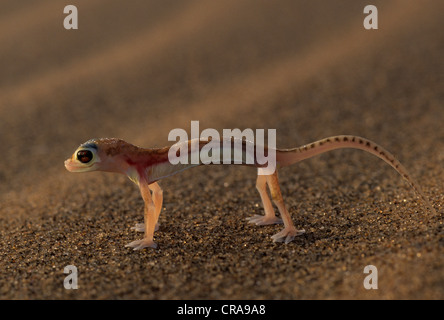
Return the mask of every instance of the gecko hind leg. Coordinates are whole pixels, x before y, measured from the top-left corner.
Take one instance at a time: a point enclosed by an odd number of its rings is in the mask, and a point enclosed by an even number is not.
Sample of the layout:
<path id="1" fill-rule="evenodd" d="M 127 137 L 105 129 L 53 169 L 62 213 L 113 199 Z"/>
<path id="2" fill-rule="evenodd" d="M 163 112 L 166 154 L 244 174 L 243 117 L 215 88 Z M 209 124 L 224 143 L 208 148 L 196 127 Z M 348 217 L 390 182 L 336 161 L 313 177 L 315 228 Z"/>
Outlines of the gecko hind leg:
<path id="1" fill-rule="evenodd" d="M 261 225 L 280 224 L 282 223 L 282 219 L 278 218 L 275 214 L 274 210 L 266 189 L 267 181 L 267 176 L 259 174 L 257 178 L 256 187 L 259 193 L 264 207 L 265 215 L 255 215 L 246 219 L 250 222 L 257 225 Z"/>
<path id="2" fill-rule="evenodd" d="M 268 185 L 273 201 L 278 208 L 284 223 L 284 229 L 276 234 L 272 236 L 273 242 L 285 242 L 286 244 L 292 241 L 295 237 L 303 234 L 306 230 L 297 230 L 294 225 L 284 203 L 278 182 L 277 171 L 271 175 L 266 176 Z"/>

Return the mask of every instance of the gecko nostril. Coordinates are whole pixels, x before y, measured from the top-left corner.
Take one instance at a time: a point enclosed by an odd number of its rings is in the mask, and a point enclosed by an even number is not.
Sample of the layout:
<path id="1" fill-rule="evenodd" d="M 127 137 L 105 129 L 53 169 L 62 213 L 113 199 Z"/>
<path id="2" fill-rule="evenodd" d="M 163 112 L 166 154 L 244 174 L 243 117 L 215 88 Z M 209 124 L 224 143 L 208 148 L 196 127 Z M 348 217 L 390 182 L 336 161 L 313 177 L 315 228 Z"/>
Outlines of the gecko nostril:
<path id="1" fill-rule="evenodd" d="M 87 163 L 91 161 L 93 157 L 93 155 L 91 151 L 87 150 L 81 150 L 77 152 L 77 158 L 80 162 L 85 163 Z"/>

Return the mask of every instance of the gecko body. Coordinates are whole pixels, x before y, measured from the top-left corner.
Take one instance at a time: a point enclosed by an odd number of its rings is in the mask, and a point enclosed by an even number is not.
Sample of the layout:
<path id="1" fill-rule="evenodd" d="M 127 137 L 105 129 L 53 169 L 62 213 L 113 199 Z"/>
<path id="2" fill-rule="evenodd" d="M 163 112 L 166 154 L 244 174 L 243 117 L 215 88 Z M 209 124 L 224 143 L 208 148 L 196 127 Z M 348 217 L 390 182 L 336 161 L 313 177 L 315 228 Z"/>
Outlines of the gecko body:
<path id="1" fill-rule="evenodd" d="M 269 150 L 264 146 L 265 153 L 272 151 L 276 153 L 276 170 L 270 174 L 263 169 L 265 165 L 256 158 L 255 150 L 257 146 L 253 142 L 242 140 L 239 144 L 233 143 L 228 151 L 222 140 L 195 139 L 185 142 L 188 151 L 187 156 L 191 158 L 195 152 L 199 152 L 210 143 L 219 147 L 221 163 L 229 157 L 233 160 L 233 164 L 246 165 L 258 168 L 258 174 L 256 186 L 262 201 L 265 213 L 248 218 L 249 222 L 259 225 L 284 223 L 284 229 L 271 237 L 274 241 L 287 243 L 293 240 L 295 236 L 302 235 L 305 231 L 296 229 L 285 206 L 280 189 L 278 180 L 277 169 L 281 168 L 332 150 L 350 148 L 358 149 L 371 153 L 390 165 L 409 183 L 432 212 L 436 213 L 419 186 L 408 173 L 404 166 L 389 152 L 377 144 L 365 138 L 348 135 L 340 135 L 327 138 L 299 147 L 291 149 L 277 149 Z M 151 247 L 155 248 L 154 235 L 163 201 L 163 194 L 158 181 L 187 169 L 200 165 L 208 163 L 208 159 L 202 159 L 197 163 L 184 163 L 172 164 L 168 156 L 171 146 L 160 148 L 141 148 L 119 139 L 110 138 L 92 139 L 79 146 L 71 157 L 65 161 L 65 166 L 68 171 L 76 172 L 100 171 L 121 173 L 125 175 L 139 187 L 144 203 L 144 224 L 136 224 L 133 230 L 144 232 L 144 239 L 134 241 L 126 245 L 136 250 Z M 273 203 L 278 208 L 281 218 L 276 217 L 273 207 Z M 234 159 L 236 148 L 242 156 Z M 198 148 L 192 148 L 193 143 L 197 143 Z M 271 200 L 267 192 L 267 185 L 270 192 Z"/>

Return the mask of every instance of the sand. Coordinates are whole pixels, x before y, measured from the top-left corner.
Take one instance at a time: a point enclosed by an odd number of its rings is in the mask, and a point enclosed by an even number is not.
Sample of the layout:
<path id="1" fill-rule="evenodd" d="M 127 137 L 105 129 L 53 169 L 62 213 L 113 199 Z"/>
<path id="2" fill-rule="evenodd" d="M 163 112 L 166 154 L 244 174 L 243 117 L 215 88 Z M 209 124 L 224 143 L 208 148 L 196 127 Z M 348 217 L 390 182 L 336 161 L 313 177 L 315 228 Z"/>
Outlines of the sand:
<path id="1" fill-rule="evenodd" d="M 57 1 L 41 0 L 32 2 L 2 1 L 0 8 L 0 228 L 0 299 L 444 299 L 443 210 L 444 153 L 443 80 L 444 33 L 442 26 L 443 1 L 372 1 L 379 11 L 379 30 L 363 29 L 365 1 L 161 1 L 133 1 L 125 5 L 118 1 L 101 0 L 79 4 L 79 30 L 63 29 L 63 5 Z M 124 245 L 142 236 L 129 228 L 142 221 L 143 202 L 136 186 L 123 176 L 104 173 L 71 174 L 62 165 L 80 143 L 94 137 L 118 137 L 144 147 L 168 146 L 168 133 L 175 128 L 189 129 L 191 120 L 199 120 L 201 128 L 277 129 L 277 147 L 286 148 L 299 146 L 331 135 L 346 134 L 360 135 L 379 143 L 394 154 L 420 184 L 439 215 L 427 210 L 410 187 L 391 167 L 375 157 L 358 150 L 337 150 L 280 170 L 282 194 L 296 227 L 308 231 L 290 244 L 273 243 L 270 237 L 282 229 L 281 225 L 259 226 L 248 224 L 246 217 L 264 213 L 255 187 L 256 169 L 237 166 L 202 166 L 160 181 L 164 194 L 164 204 L 155 238 L 158 248 L 133 251 Z M 374 265 L 378 271 L 378 290 L 366 290 L 363 285 L 366 265 Z M 64 289 L 65 267 L 71 265 L 78 267 L 78 290 Z"/>

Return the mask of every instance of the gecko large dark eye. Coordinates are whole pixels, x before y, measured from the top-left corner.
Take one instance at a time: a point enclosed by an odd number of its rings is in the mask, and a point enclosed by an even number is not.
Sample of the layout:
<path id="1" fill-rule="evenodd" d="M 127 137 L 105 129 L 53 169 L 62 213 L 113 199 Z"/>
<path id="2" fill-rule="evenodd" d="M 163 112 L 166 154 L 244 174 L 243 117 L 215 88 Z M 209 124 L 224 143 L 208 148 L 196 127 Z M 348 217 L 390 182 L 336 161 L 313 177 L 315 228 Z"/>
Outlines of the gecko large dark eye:
<path id="1" fill-rule="evenodd" d="M 87 163 L 91 161 L 93 157 L 93 155 L 91 151 L 87 150 L 81 150 L 77 152 L 77 158 L 80 162 L 85 163 Z"/>

